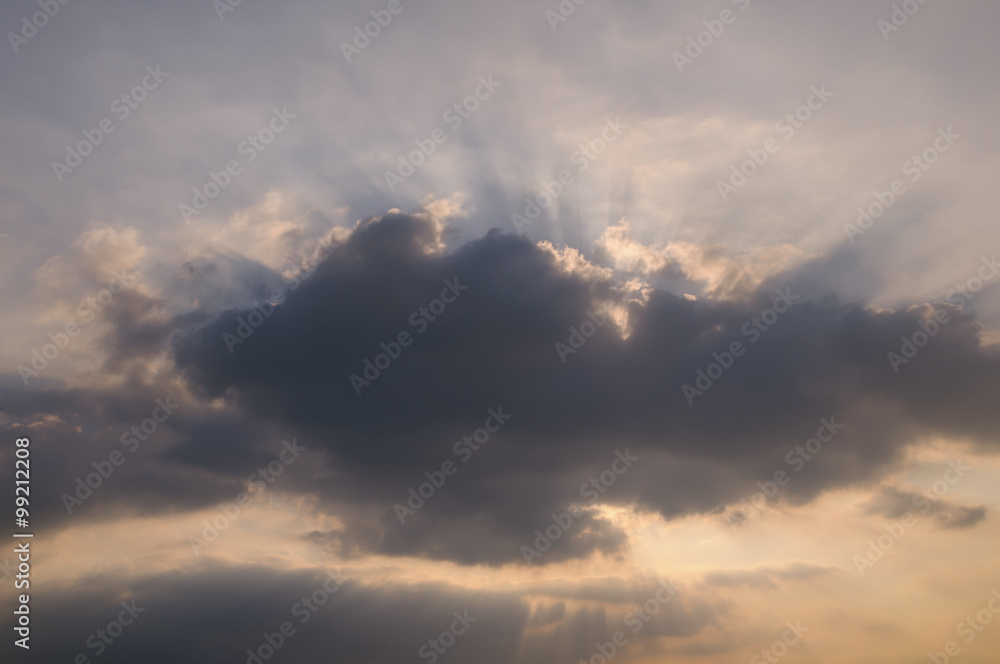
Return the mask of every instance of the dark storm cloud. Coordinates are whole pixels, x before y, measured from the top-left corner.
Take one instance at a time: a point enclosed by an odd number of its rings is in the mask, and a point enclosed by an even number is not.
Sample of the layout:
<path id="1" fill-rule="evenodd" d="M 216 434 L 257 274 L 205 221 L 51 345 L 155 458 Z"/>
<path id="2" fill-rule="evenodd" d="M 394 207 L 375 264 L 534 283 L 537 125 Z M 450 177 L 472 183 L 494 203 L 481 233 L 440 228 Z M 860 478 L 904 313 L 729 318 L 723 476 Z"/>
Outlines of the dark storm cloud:
<path id="1" fill-rule="evenodd" d="M 282 438 L 294 438 L 271 425 L 217 412 L 180 399 L 176 390 L 166 386 L 157 389 L 128 382 L 122 388 L 99 390 L 61 389 L 56 387 L 27 390 L 21 385 L 0 387 L 2 434 L 11 440 L 26 436 L 31 442 L 32 493 L 31 510 L 34 528 L 43 531 L 94 520 L 105 521 L 128 515 L 149 515 L 194 510 L 231 499 L 246 489 L 246 476 L 277 458 Z M 0 487 L 13 493 L 13 453 L 0 455 Z M 166 419 L 161 403 L 173 411 Z M 289 467 L 287 476 L 305 471 Z"/>
<path id="2" fill-rule="evenodd" d="M 315 439 L 345 476 L 319 490 L 332 503 L 368 504 L 377 511 L 359 511 L 332 540 L 347 538 L 360 550 L 487 563 L 511 562 L 572 502 L 587 503 L 586 483 L 610 468 L 618 448 L 642 459 L 602 491 L 605 502 L 634 504 L 670 517 L 718 510 L 786 466 L 786 454 L 815 434 L 823 417 L 846 426 L 785 488 L 782 499 L 802 503 L 825 489 L 872 481 L 897 460 L 902 446 L 931 431 L 968 437 L 990 446 L 998 417 L 993 406 L 1000 362 L 995 351 L 979 347 L 977 322 L 952 308 L 953 321 L 897 376 L 885 357 L 918 328 L 917 311 L 877 312 L 828 297 L 802 297 L 702 396 L 690 406 L 680 390 L 735 340 L 748 341 L 741 327 L 772 304 L 777 288 L 796 294 L 795 274 L 779 278 L 743 303 L 692 302 L 655 290 L 646 305 L 629 304 L 631 335 L 623 341 L 607 323 L 563 364 L 556 350 L 604 299 L 614 299 L 613 283 L 560 273 L 549 255 L 525 240 L 493 232 L 448 254 L 434 253 L 435 229 L 427 220 L 395 214 L 366 222 L 232 354 L 223 341 L 253 310 L 230 311 L 175 341 L 176 362 L 204 398 L 225 397 L 240 409 Z M 597 515 L 574 522 L 540 563 L 618 547 L 614 527 Z M 459 470 L 401 526 L 392 508 L 449 459 Z M 501 408 L 512 417 L 466 465 L 451 447 L 483 424 L 488 408 Z M 359 396 L 349 380 L 404 330 L 414 339 Z M 407 319 L 441 293 L 448 279 L 468 288 L 420 333 Z"/>
<path id="3" fill-rule="evenodd" d="M 76 654 L 85 654 L 94 662 L 207 663 L 248 661 L 247 648 L 255 650 L 287 620 L 295 630 L 275 654 L 282 662 L 342 662 L 375 661 L 410 662 L 428 659 L 419 655 L 419 649 L 455 624 L 455 612 L 466 618 L 466 628 L 448 651 L 449 661 L 475 661 L 500 664 L 517 660 L 526 664 L 552 662 L 552 653 L 560 651 L 571 660 L 589 653 L 595 640 L 605 639 L 621 625 L 605 622 L 603 609 L 552 601 L 540 588 L 533 593 L 539 608 L 534 614 L 529 600 L 509 592 L 471 590 L 440 583 L 419 584 L 364 582 L 351 577 L 351 572 L 332 570 L 329 574 L 313 571 L 280 572 L 268 567 L 207 565 L 126 582 L 108 576 L 92 576 L 72 588 L 47 588 L 37 593 L 31 607 L 38 621 L 59 626 L 58 634 L 32 639 L 32 654 L 41 661 L 75 661 Z M 708 603 L 679 589 L 669 603 L 654 616 L 639 638 L 665 634 L 689 636 L 698 633 L 715 619 L 716 612 Z M 636 604 L 653 597 L 658 588 L 654 579 L 635 582 L 617 579 L 619 585 L 631 587 Z M 121 615 L 123 601 L 134 607 L 135 620 L 120 633 L 105 627 Z M 102 638 L 94 633 L 99 629 L 117 637 L 97 654 Z M 541 625 L 557 625 L 563 629 L 538 631 Z M 10 633 L 10 618 L 0 624 Z"/>
<path id="4" fill-rule="evenodd" d="M 58 636 L 33 641 L 33 655 L 44 661 L 71 661 L 80 652 L 99 662 L 247 662 L 247 648 L 256 649 L 265 642 L 264 633 L 276 634 L 283 622 L 290 622 L 296 630 L 277 652 L 282 662 L 316 661 L 317 652 L 328 662 L 353 662 L 376 656 L 385 661 L 418 661 L 418 648 L 450 627 L 454 612 L 465 612 L 476 621 L 451 649 L 453 656 L 498 663 L 510 661 L 526 619 L 526 604 L 510 596 L 487 596 L 444 586 L 405 586 L 383 587 L 363 584 L 345 577 L 339 589 L 313 612 L 302 602 L 327 583 L 325 575 L 312 573 L 279 573 L 267 568 L 227 567 L 176 572 L 126 585 L 109 578 L 91 578 L 85 587 L 57 594 L 41 593 L 32 608 L 50 624 L 60 626 Z M 89 636 L 119 616 L 121 599 L 133 599 L 143 612 L 100 656 L 87 643 Z M 327 591 L 337 589 L 336 581 L 330 581 Z"/>

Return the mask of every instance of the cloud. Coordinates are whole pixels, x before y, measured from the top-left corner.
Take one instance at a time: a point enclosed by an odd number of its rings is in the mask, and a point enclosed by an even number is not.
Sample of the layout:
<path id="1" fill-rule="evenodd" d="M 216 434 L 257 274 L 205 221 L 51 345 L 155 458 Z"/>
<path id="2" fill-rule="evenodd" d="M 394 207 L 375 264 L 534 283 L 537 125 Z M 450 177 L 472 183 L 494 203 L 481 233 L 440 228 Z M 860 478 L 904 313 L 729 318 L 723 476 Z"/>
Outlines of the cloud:
<path id="1" fill-rule="evenodd" d="M 582 486 L 610 460 L 616 446 L 628 447 L 644 460 L 601 499 L 670 517 L 717 510 L 783 466 L 785 452 L 812 435 L 820 418 L 833 416 L 848 426 L 842 435 L 790 485 L 785 499 L 803 503 L 827 489 L 874 481 L 898 461 L 903 447 L 933 432 L 973 439 L 987 449 L 997 417 L 986 395 L 1000 368 L 997 352 L 980 346 L 976 321 L 959 311 L 900 380 L 884 358 L 919 323 L 916 311 L 875 311 L 829 298 L 802 298 L 695 405 L 688 405 L 680 389 L 734 340 L 748 341 L 742 327 L 771 304 L 776 287 L 797 288 L 792 278 L 809 273 L 808 266 L 769 279 L 744 300 L 693 302 L 656 288 L 645 303 L 627 302 L 631 332 L 627 339 L 609 323 L 563 363 L 556 349 L 600 302 L 621 297 L 602 271 L 566 269 L 566 259 L 522 239 L 493 232 L 444 254 L 437 250 L 440 226 L 396 212 L 362 223 L 312 276 L 230 354 L 223 340 L 252 310 L 231 310 L 175 338 L 175 361 L 202 399 L 224 398 L 230 405 L 318 441 L 333 467 L 350 470 L 351 480 L 318 489 L 332 510 L 347 500 L 381 506 L 381 537 L 365 536 L 363 550 L 474 562 L 511 563 L 557 511 L 580 499 Z M 501 407 L 514 415 L 511 423 L 407 524 L 400 524 L 391 508 L 455 454 L 453 445 L 480 425 L 487 408 Z M 611 553 L 623 541 L 598 516 L 547 555 L 551 562 L 597 550 Z M 468 289 L 421 333 L 408 318 L 440 293 L 447 279 L 457 280 Z M 351 379 L 403 331 L 415 338 L 359 395 Z"/>
<path id="2" fill-rule="evenodd" d="M 607 260 L 619 270 L 645 278 L 660 277 L 659 281 L 672 277 L 675 284 L 690 287 L 696 287 L 712 299 L 742 299 L 752 294 L 765 278 L 784 272 L 818 256 L 808 254 L 787 244 L 770 247 L 752 255 L 730 256 L 723 246 L 674 241 L 662 246 L 647 246 L 633 239 L 630 223 L 623 219 L 616 225 L 609 226 L 595 244 L 595 254 Z"/>
<path id="3" fill-rule="evenodd" d="M 172 393 L 184 406 L 96 498 L 72 519 L 199 509 L 241 492 L 248 474 L 271 459 L 278 440 L 299 437 L 315 460 L 283 479 L 282 491 L 318 497 L 317 512 L 335 517 L 341 526 L 316 533 L 332 553 L 346 557 L 380 554 L 498 565 L 524 562 L 523 552 L 574 502 L 588 506 L 535 566 L 598 554 L 616 558 L 628 549 L 628 532 L 599 506 L 614 505 L 671 518 L 720 512 L 784 467 L 787 452 L 813 435 L 820 417 L 833 417 L 846 428 L 777 498 L 800 505 L 831 489 L 875 483 L 902 462 L 906 447 L 936 433 L 966 439 L 985 450 L 993 449 L 996 415 L 988 397 L 1000 364 L 995 350 L 980 345 L 976 320 L 951 306 L 952 320 L 898 377 L 884 358 L 937 305 L 879 312 L 828 297 L 802 297 L 692 406 L 680 390 L 736 339 L 749 343 L 742 326 L 771 304 L 777 284 L 810 283 L 809 265 L 770 278 L 744 300 L 694 301 L 651 286 L 646 299 L 630 299 L 615 275 L 595 268 L 591 258 L 495 232 L 446 252 L 441 241 L 448 229 L 435 214 L 409 216 L 395 211 L 332 238 L 328 256 L 290 282 L 254 260 L 217 256 L 201 263 L 205 275 L 241 260 L 245 268 L 202 287 L 216 306 L 236 298 L 229 291 L 265 294 L 266 288 L 284 285 L 288 296 L 232 354 L 223 339 L 253 312 L 252 308 L 181 311 L 156 295 L 134 294 L 109 306 L 102 387 L 68 389 L 52 381 L 24 391 L 15 377 L 7 389 L 7 416 L 37 423 L 37 454 L 61 460 L 43 481 L 51 490 L 35 506 L 57 526 L 68 518 L 59 498 L 119 443 L 121 433 L 148 416 L 155 399 Z M 566 344 L 601 303 L 627 311 L 628 334 L 611 318 L 563 363 L 555 344 Z M 353 380 L 402 331 L 414 339 L 359 395 Z M 401 524 L 398 508 L 448 460 L 459 470 Z M 512 417 L 475 455 L 456 451 L 497 407 Z M 410 317 L 440 295 L 449 280 L 467 289 L 442 311 L 414 326 Z M 592 487 L 622 448 L 642 460 L 599 493 Z M 985 517 L 981 507 L 942 511 L 936 517 L 944 528 L 968 527 Z"/>
<path id="4" fill-rule="evenodd" d="M 49 638 L 32 641 L 33 655 L 46 661 L 73 661 L 78 653 L 85 653 L 95 662 L 100 639 L 89 637 L 119 617 L 122 601 L 133 602 L 139 611 L 135 621 L 101 650 L 100 662 L 192 662 L 247 661 L 247 649 L 256 650 L 268 634 L 278 633 L 282 623 L 289 622 L 295 631 L 278 650 L 283 662 L 315 661 L 317 651 L 329 662 L 384 661 L 419 661 L 418 650 L 454 625 L 456 612 L 467 619 L 466 629 L 448 650 L 448 656 L 458 660 L 505 664 L 516 661 L 525 664 L 551 662 L 554 652 L 573 659 L 589 653 L 597 639 L 608 639 L 611 631 L 622 628 L 621 614 L 636 607 L 611 607 L 607 620 L 597 620 L 592 605 L 561 601 L 550 604 L 509 592 L 474 589 L 438 582 L 385 584 L 356 575 L 349 569 L 317 568 L 286 571 L 264 566 L 204 564 L 128 580 L 95 574 L 73 587 L 54 588 L 33 598 L 32 611 L 41 612 L 61 628 Z M 634 639 L 644 641 L 663 635 L 691 637 L 700 633 L 716 615 L 712 607 L 696 596 L 677 594 Z M 633 588 L 637 604 L 654 596 L 659 586 L 646 580 Z M 7 616 L 0 624 L 10 632 L 11 619 Z"/>
<path id="5" fill-rule="evenodd" d="M 744 586 L 752 588 L 769 589 L 778 588 L 776 581 L 799 581 L 828 576 L 835 572 L 834 568 L 802 563 L 797 563 L 783 568 L 761 567 L 750 570 L 717 571 L 706 574 L 703 581 L 706 586 L 713 587 L 735 587 Z"/>
<path id="6" fill-rule="evenodd" d="M 908 512 L 914 515 L 928 514 L 932 516 L 936 525 L 942 529 L 951 530 L 971 528 L 986 518 L 987 512 L 986 506 L 967 506 L 957 505 L 947 499 L 939 497 L 930 492 L 919 492 L 888 486 L 882 488 L 880 493 L 867 504 L 866 511 L 870 514 L 877 514 L 894 519 L 898 519 Z"/>

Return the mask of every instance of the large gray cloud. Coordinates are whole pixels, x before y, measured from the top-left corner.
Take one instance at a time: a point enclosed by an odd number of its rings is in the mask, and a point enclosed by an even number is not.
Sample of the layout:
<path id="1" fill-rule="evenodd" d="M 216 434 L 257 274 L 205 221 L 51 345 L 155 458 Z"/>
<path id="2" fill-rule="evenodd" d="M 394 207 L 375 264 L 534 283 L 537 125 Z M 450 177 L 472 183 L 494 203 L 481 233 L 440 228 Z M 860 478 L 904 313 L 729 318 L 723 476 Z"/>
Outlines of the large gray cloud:
<path id="1" fill-rule="evenodd" d="M 243 343 L 236 343 L 239 321 L 252 318 L 252 308 L 148 320 L 132 314 L 151 306 L 147 298 L 125 299 L 111 307 L 106 368 L 127 375 L 124 389 L 63 389 L 53 380 L 27 391 L 8 381 L 5 417 L 34 423 L 32 430 L 42 489 L 34 506 L 49 527 L 83 519 L 195 509 L 233 498 L 245 487 L 247 476 L 280 453 L 280 440 L 299 438 L 314 461 L 289 470 L 279 489 L 320 495 L 345 526 L 308 536 L 343 557 L 373 552 L 495 564 L 524 560 L 522 546 L 545 547 L 540 535 L 575 502 L 587 507 L 537 564 L 622 550 L 625 535 L 593 509 L 593 501 L 634 506 L 672 518 L 693 513 L 715 513 L 747 496 L 781 470 L 792 476 L 778 500 L 802 503 L 829 489 L 876 481 L 900 459 L 904 447 L 934 433 L 970 438 L 987 450 L 995 446 L 992 400 L 998 364 L 995 350 L 979 346 L 977 321 L 948 304 L 933 305 L 953 318 L 897 376 L 886 358 L 931 310 L 875 311 L 819 294 L 830 263 L 825 258 L 771 280 L 745 301 L 692 301 L 655 289 L 646 304 L 628 303 L 630 336 L 624 340 L 610 320 L 563 362 L 557 350 L 602 302 L 621 300 L 613 281 L 561 272 L 551 255 L 521 238 L 493 232 L 452 252 L 437 253 L 438 227 L 427 218 L 393 214 L 364 223 L 291 293 Z M 194 394 L 93 496 L 68 516 L 64 498 L 114 450 L 125 451 L 119 438 L 178 387 L 169 371 L 151 382 L 142 367 L 169 347 Z M 220 288 L 263 297 L 282 279 L 260 265 L 240 270 L 241 279 L 205 283 L 208 302 Z M 683 391 L 736 339 L 747 344 L 746 353 L 691 405 Z M 414 339 L 370 386 L 351 382 L 403 330 Z M 777 290 L 800 297 L 753 345 L 744 325 L 772 305 Z M 397 518 L 415 490 L 450 460 L 459 471 L 420 509 Z M 435 321 L 412 326 L 408 317 L 446 290 L 446 280 L 466 287 Z M 455 443 L 484 425 L 491 409 L 512 416 L 479 451 Z M 815 458 L 795 452 L 830 419 L 842 428 Z M 616 476 L 616 451 L 640 459 Z M 970 526 L 983 516 L 977 513 L 949 521 Z M 219 397 L 230 406 L 222 411 L 207 404 Z"/>
<path id="2" fill-rule="evenodd" d="M 283 622 L 291 626 L 273 658 L 286 662 L 347 662 L 370 661 L 425 661 L 433 651 L 432 638 L 447 646 L 447 657 L 461 661 L 543 663 L 556 656 L 574 659 L 590 655 L 595 642 L 622 628 L 621 617 L 657 595 L 666 600 L 632 640 L 642 641 L 662 635 L 684 637 L 696 635 L 715 622 L 724 606 L 719 600 L 688 588 L 673 586 L 673 596 L 664 593 L 657 578 L 581 580 L 571 591 L 539 585 L 528 589 L 535 602 L 513 592 L 473 590 L 443 583 L 380 583 L 353 577 L 349 570 L 281 572 L 262 566 L 205 565 L 125 582 L 110 576 L 94 576 L 71 588 L 48 588 L 35 594 L 32 610 L 37 622 L 59 626 L 58 633 L 32 639 L 31 655 L 41 661 L 75 661 L 78 654 L 89 656 L 91 662 L 132 662 L 139 660 L 155 663 L 249 661 L 247 650 L 258 651 L 269 642 L 278 643 Z M 438 637 L 454 626 L 461 633 L 452 641 Z M 121 617 L 128 623 L 123 630 L 107 626 Z M 0 624 L 9 633 L 12 620 L 6 616 Z M 585 600 L 567 608 L 567 597 Z M 456 623 L 455 613 L 465 618 L 465 623 Z"/>
<path id="3" fill-rule="evenodd" d="M 808 281 L 809 267 L 775 278 L 746 302 L 690 301 L 656 290 L 646 305 L 629 304 L 631 335 L 623 341 L 609 322 L 563 363 L 556 349 L 604 298 L 614 298 L 614 283 L 561 273 L 549 254 L 520 239 L 495 232 L 443 256 L 428 252 L 433 226 L 423 219 L 391 215 L 362 225 L 305 284 L 230 353 L 225 340 L 253 310 L 230 311 L 176 341 L 177 363 L 207 398 L 224 397 L 243 410 L 301 432 L 327 450 L 332 464 L 358 479 L 333 483 L 323 492 L 332 502 L 366 499 L 384 507 L 377 537 L 366 513 L 368 535 L 332 533 L 363 549 L 474 561 L 500 562 L 518 559 L 518 544 L 534 540 L 533 530 L 549 525 L 550 514 L 581 498 L 580 487 L 611 464 L 617 447 L 643 459 L 603 496 L 609 502 L 632 503 L 668 516 L 716 511 L 780 469 L 797 471 L 784 499 L 801 502 L 826 489 L 873 480 L 896 461 L 902 448 L 933 431 L 970 438 L 992 448 L 995 418 L 990 399 L 999 366 L 996 351 L 979 346 L 977 322 L 949 305 L 936 305 L 954 317 L 898 376 L 886 358 L 917 330 L 924 310 L 877 312 L 830 297 L 801 298 L 752 344 L 744 324 L 772 305 L 777 291 L 796 294 L 796 280 Z M 462 470 L 402 527 L 390 507 L 451 458 Z M 453 444 L 482 424 L 488 408 L 502 408 L 513 417 L 467 467 L 454 457 Z M 736 339 L 748 349 L 714 385 L 690 405 L 682 390 Z M 439 294 L 448 278 L 468 287 L 422 334 L 406 323 L 409 314 Z M 615 546 L 598 522 L 583 527 L 551 553 L 551 560 Z M 796 467 L 785 455 L 814 435 L 830 417 L 845 428 L 817 459 Z M 416 339 L 368 386 L 350 382 L 389 342 L 408 329 Z"/>

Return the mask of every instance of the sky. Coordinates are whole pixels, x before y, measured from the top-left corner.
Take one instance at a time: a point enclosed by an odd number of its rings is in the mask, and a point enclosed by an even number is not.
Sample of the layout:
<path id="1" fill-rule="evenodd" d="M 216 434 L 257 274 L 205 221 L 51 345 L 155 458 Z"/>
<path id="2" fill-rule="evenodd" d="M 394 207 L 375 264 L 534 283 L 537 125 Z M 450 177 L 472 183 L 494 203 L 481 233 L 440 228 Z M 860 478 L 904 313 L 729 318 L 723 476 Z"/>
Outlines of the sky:
<path id="1" fill-rule="evenodd" d="M 0 478 L 11 538 L 0 552 L 4 662 L 568 664 L 995 663 L 1000 652 L 1000 566 L 995 555 L 1000 494 L 1000 262 L 996 61 L 1000 6 L 984 2 L 691 0 L 682 2 L 382 0 L 355 2 L 17 0 L 1 5 L 0 110 Z"/>

